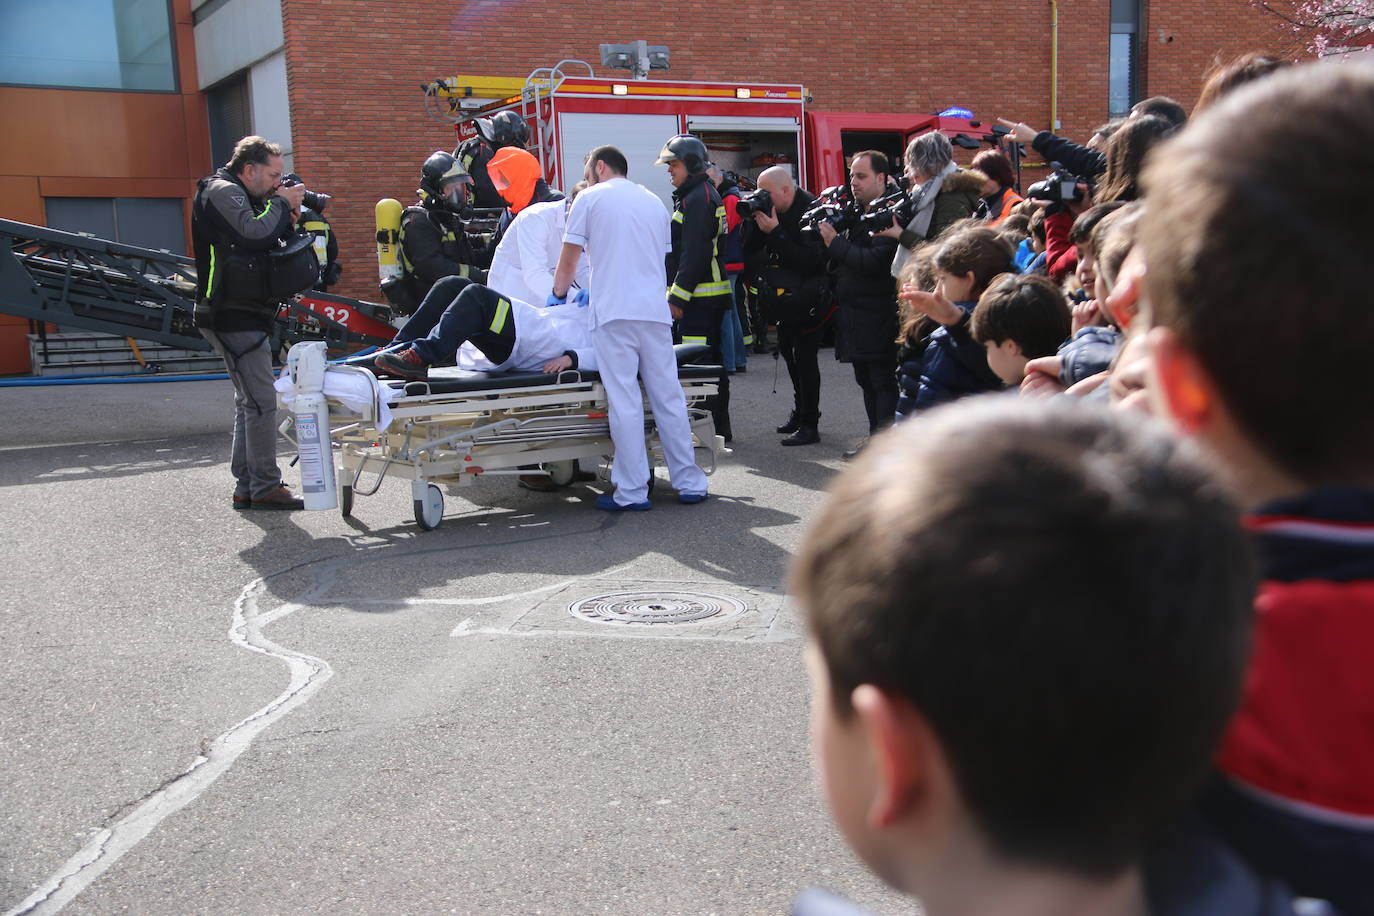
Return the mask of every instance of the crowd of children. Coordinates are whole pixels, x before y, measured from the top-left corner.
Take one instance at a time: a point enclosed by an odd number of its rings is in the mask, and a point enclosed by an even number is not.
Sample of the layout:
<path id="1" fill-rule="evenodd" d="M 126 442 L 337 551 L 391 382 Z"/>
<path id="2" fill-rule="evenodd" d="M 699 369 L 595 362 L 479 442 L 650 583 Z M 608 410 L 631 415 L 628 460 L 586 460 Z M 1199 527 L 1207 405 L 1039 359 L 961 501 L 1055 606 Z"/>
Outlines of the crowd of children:
<path id="1" fill-rule="evenodd" d="M 1289 67 L 1252 53 L 1215 72 L 1203 88 L 1201 109 L 1182 127 L 1159 105 L 1116 129 L 1105 153 L 1079 159 L 1106 168 L 1057 214 L 1010 202 L 999 225 L 957 223 L 908 261 L 901 279 L 901 422 L 877 438 L 839 478 L 797 557 L 790 586 L 807 614 L 817 768 L 837 826 L 861 859 L 889 884 L 922 900 L 926 913 L 1374 914 L 1374 388 L 1364 376 L 1366 348 L 1374 347 L 1374 304 L 1366 271 L 1374 193 L 1374 64 L 1358 58 Z M 796 913 L 857 913 L 845 902 L 807 894 Z M 1017 392 L 937 405 L 1005 387 Z M 1032 132 L 1037 146 L 1072 143 Z"/>

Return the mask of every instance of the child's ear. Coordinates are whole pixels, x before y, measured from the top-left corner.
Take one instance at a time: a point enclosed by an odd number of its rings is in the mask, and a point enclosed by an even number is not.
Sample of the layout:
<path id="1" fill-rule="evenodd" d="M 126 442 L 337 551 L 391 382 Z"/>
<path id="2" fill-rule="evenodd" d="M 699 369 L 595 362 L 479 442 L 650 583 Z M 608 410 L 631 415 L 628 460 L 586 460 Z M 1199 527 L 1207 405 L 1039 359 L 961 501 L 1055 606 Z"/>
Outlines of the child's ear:
<path id="1" fill-rule="evenodd" d="M 1189 435 L 1195 434 L 1213 420 L 1220 403 L 1211 379 L 1197 356 L 1180 341 L 1173 330 L 1163 327 L 1154 327 L 1148 332 L 1147 339 L 1151 367 L 1155 406 L 1173 420 L 1178 428 Z"/>
<path id="2" fill-rule="evenodd" d="M 1025 355 L 1023 349 L 1019 343 L 1013 339 L 1009 338 L 1005 342 L 1009 349 L 1010 354 L 1017 357 L 1022 357 Z"/>
<path id="3" fill-rule="evenodd" d="M 866 734 L 875 769 L 875 783 L 867 817 L 870 827 L 877 829 L 887 828 L 903 818 L 929 787 L 932 774 L 933 737 L 922 715 L 908 702 L 866 683 L 854 689 L 851 702 Z"/>

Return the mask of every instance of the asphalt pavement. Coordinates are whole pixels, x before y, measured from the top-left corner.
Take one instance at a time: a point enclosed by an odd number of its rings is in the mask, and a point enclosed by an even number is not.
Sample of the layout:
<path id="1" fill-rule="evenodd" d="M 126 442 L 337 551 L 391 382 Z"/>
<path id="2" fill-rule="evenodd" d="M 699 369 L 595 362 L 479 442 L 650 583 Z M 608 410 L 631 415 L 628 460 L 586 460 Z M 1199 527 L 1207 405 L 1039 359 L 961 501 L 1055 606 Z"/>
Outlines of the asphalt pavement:
<path id="1" fill-rule="evenodd" d="M 711 479 L 712 498 L 699 506 L 678 505 L 662 470 L 651 513 L 604 514 L 591 507 L 601 483 L 541 495 L 498 477 L 449 494 L 443 526 L 426 533 L 413 520 L 408 483 L 388 480 L 345 519 L 337 512 L 233 512 L 228 460 L 231 395 L 227 381 L 0 389 L 6 437 L 0 447 L 0 547 L 6 568 L 0 598 L 0 913 L 451 913 L 782 914 L 804 886 L 825 885 L 880 915 L 916 911 L 865 872 L 833 829 L 811 774 L 800 621 L 783 591 L 787 563 L 848 446 L 865 427 L 858 386 L 824 349 L 822 443 L 788 450 L 771 431 L 791 407 L 787 377 L 764 355 L 733 379 L 734 452 Z M 625 607 L 652 607 L 685 620 L 633 627 L 616 620 Z"/>

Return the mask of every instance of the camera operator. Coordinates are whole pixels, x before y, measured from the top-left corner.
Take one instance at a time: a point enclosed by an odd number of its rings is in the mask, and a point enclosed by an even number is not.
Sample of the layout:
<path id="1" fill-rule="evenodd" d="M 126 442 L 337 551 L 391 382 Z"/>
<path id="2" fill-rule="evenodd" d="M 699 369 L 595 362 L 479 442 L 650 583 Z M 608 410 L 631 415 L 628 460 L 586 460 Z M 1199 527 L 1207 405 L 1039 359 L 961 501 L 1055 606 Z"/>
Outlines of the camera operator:
<path id="1" fill-rule="evenodd" d="M 778 433 L 787 435 L 780 444 L 788 447 L 818 443 L 819 398 L 820 378 L 818 352 L 825 327 L 833 310 L 818 236 L 802 234 L 800 219 L 816 198 L 797 186 L 789 170 L 779 165 L 765 170 L 758 178 L 758 192 L 746 198 L 752 219 L 745 223 L 743 250 L 747 271 L 758 278 L 759 294 L 766 312 L 778 325 L 778 352 L 786 363 L 794 391 L 794 407 L 787 421 L 776 429 Z"/>
<path id="2" fill-rule="evenodd" d="M 837 358 L 852 364 L 856 381 L 862 390 L 870 435 L 892 424 L 897 401 L 896 360 L 897 312 L 894 282 L 890 272 L 899 242 L 894 238 L 872 232 L 855 224 L 840 232 L 829 222 L 820 222 L 818 231 L 836 271 L 837 325 Z M 850 166 L 850 187 L 856 202 L 865 213 L 888 189 L 890 166 L 886 154 L 875 150 L 854 153 Z M 867 437 L 843 454 L 844 459 L 854 458 L 867 442 Z"/>
<path id="3" fill-rule="evenodd" d="M 232 496 L 233 509 L 303 509 L 303 501 L 285 488 L 276 458 L 276 397 L 270 340 L 280 301 L 265 291 L 262 274 L 265 254 L 293 233 L 306 188 L 302 185 L 282 186 L 283 161 L 280 147 L 259 136 L 246 136 L 236 143 L 230 161 L 213 175 L 200 180 L 192 211 L 192 232 L 197 270 L 196 326 L 224 362 L 235 391 L 235 415 L 230 468 L 237 482 Z"/>

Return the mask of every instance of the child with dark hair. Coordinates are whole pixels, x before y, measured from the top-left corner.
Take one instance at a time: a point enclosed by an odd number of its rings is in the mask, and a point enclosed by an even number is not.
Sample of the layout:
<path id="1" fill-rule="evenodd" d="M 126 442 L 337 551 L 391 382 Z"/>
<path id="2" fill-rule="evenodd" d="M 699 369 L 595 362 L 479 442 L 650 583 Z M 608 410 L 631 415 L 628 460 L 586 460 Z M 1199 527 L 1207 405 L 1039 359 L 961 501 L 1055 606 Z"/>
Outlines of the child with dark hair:
<path id="1" fill-rule="evenodd" d="M 1002 383 L 988 366 L 983 348 L 969 336 L 968 322 L 978 297 L 999 273 L 1014 272 L 1011 247 L 991 228 L 962 228 L 942 236 L 931 258 L 935 281 L 933 290 L 924 289 L 917 278 L 916 258 L 904 269 L 899 297 L 901 304 L 901 323 L 897 340 L 899 349 L 897 418 L 972 393 L 997 390 Z"/>
<path id="2" fill-rule="evenodd" d="M 1221 774 L 1202 806 L 1207 819 L 1260 870 L 1285 877 L 1299 893 L 1329 900 L 1346 915 L 1374 913 L 1374 393 L 1369 381 L 1368 354 L 1374 351 L 1374 313 L 1370 292 L 1368 216 L 1374 201 L 1374 67 L 1358 61 L 1292 66 L 1233 91 L 1206 111 L 1152 160 L 1144 179 L 1149 194 L 1139 239 L 1148 269 L 1140 281 L 1152 368 L 1151 393 L 1159 407 L 1219 456 L 1248 512 L 1244 523 L 1256 539 L 1263 574 L 1255 646 L 1246 693 L 1216 761 Z M 1313 124 L 1341 125 L 1339 130 L 1311 132 Z"/>
<path id="3" fill-rule="evenodd" d="M 1027 228 L 1029 236 L 1017 249 L 1014 259 L 1017 269 L 1024 273 L 1045 273 L 1046 245 L 1045 213 L 1043 208 L 1036 207 L 1030 215 Z"/>
<path id="4" fill-rule="evenodd" d="M 1102 305 L 1115 279 L 1115 271 L 1134 242 L 1137 204 L 1117 203 L 1096 205 L 1074 225 L 1074 237 L 1082 255 L 1077 274 L 1086 286 L 1086 298 L 1072 305 L 1071 339 L 1062 345 L 1054 356 L 1037 358 L 1027 366 L 1022 392 L 1029 395 L 1055 394 L 1067 390 L 1075 394 L 1088 393 L 1075 387 L 1107 371 L 1116 357 L 1123 342 L 1121 327 Z M 1112 258 L 1108 263 L 1099 256 L 1110 247 Z"/>
<path id="5" fill-rule="evenodd" d="M 982 295 L 971 315 L 970 332 L 973 339 L 984 347 L 989 368 L 1008 386 L 1018 386 L 1025 377 L 1027 360 L 1053 355 L 1069 335 L 1070 313 L 1063 292 L 1046 278 L 1035 275 L 1004 275 L 997 278 Z"/>
<path id="6" fill-rule="evenodd" d="M 1149 421 L 1068 401 L 1025 402 L 985 398 L 930 413 L 883 434 L 839 479 L 809 527 L 791 573 L 790 587 L 807 619 L 813 743 L 819 777 L 837 827 L 860 858 L 890 886 L 918 898 L 931 914 L 1276 914 L 1284 911 L 1277 890 L 1262 884 L 1224 850 L 1212 850 L 1192 885 L 1155 881 L 1146 863 L 1159 835 L 1183 814 L 1209 770 L 1212 754 L 1239 697 L 1252 624 L 1253 564 L 1232 503 L 1195 452 Z M 805 896 L 793 913 L 853 913 L 841 900 L 822 910 Z"/>

